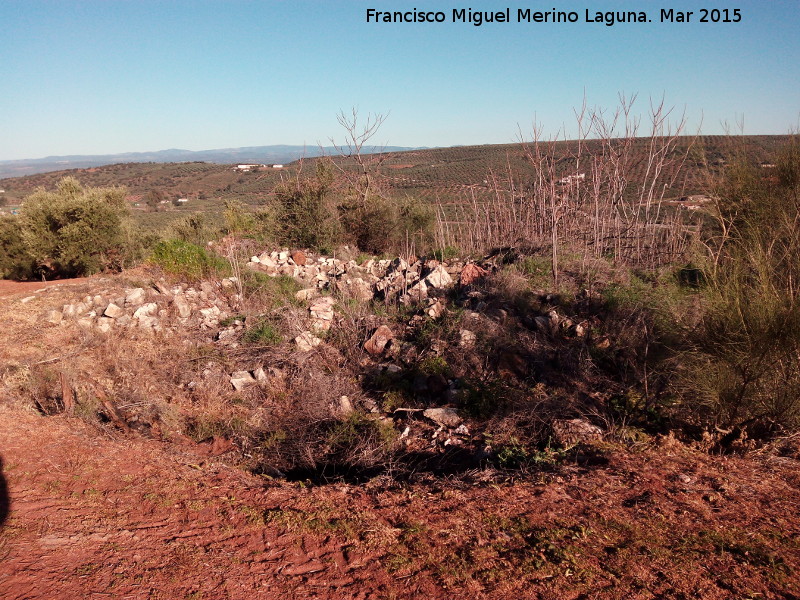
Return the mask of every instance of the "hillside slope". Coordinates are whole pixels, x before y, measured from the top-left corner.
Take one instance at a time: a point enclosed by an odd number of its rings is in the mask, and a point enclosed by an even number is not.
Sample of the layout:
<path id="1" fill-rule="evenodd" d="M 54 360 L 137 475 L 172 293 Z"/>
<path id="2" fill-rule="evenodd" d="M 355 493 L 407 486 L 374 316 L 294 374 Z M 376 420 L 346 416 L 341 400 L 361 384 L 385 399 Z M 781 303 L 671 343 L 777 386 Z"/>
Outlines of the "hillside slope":
<path id="1" fill-rule="evenodd" d="M 260 449 L 240 439 L 246 413 L 224 422 L 225 428 L 192 429 L 191 422 L 215 423 L 223 411 L 263 410 L 272 386 L 298 415 L 313 407 L 313 392 L 321 392 L 324 408 L 334 391 L 325 380 L 301 380 L 316 372 L 354 386 L 347 368 L 369 370 L 384 360 L 347 362 L 347 346 L 335 353 L 336 330 L 317 346 L 300 352 L 263 344 L 247 348 L 217 334 L 237 326 L 212 322 L 211 312 L 198 312 L 199 326 L 165 309 L 170 292 L 154 274 L 141 269 L 110 277 L 98 277 L 15 293 L 0 302 L 0 323 L 6 342 L 0 348 L 0 456 L 12 512 L 0 531 L 0 597 L 14 599 L 73 597 L 190 598 L 442 598 L 661 598 L 800 597 L 799 449 L 797 436 L 743 456 L 710 454 L 699 444 L 683 443 L 668 434 L 621 443 L 612 434 L 582 443 L 524 470 L 501 469 L 491 460 L 444 476 L 422 466 L 412 473 L 390 464 L 358 484 L 345 478 L 288 480 L 272 469 L 254 470 L 251 455 Z M 460 434 L 395 411 L 395 423 L 376 412 L 376 422 L 412 432 L 405 437 L 447 456 L 443 437 L 455 444 Z M 139 325 L 118 333 L 90 325 L 106 318 L 81 316 L 116 296 L 141 298 L 121 312 L 142 308 Z M 246 390 L 232 391 L 230 373 L 255 358 L 277 369 Z M 179 293 L 219 305 L 225 292 L 218 281 L 202 281 Z M 507 323 L 514 318 L 506 309 L 485 307 L 486 317 Z M 287 304 L 279 312 L 297 325 L 305 307 Z M 369 357 L 360 347 L 370 332 L 358 326 L 352 356 Z M 294 370 L 310 395 L 282 386 Z M 469 418 L 467 439 L 475 439 L 481 421 Z M 351 312 L 334 320 L 337 330 L 360 313 Z M 343 301 L 336 311 L 357 311 L 357 303 Z M 263 437 L 261 445 L 282 443 L 278 437 Z M 430 336 L 420 340 L 431 350 L 438 342 Z M 515 378 L 512 359 L 505 378 Z M 67 373 L 67 393 L 58 378 Z M 518 341 L 531 335 L 519 327 Z"/>

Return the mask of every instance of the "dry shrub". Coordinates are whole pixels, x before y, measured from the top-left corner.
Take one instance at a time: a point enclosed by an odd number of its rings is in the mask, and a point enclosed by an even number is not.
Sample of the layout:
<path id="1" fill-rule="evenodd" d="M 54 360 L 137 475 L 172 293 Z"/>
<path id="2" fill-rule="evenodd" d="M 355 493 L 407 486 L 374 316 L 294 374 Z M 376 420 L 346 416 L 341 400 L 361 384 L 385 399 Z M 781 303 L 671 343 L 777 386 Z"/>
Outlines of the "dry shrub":
<path id="1" fill-rule="evenodd" d="M 707 241 L 709 258 L 705 271 L 704 312 L 697 328 L 688 332 L 684 339 L 683 370 L 684 397 L 687 405 L 698 411 L 713 425 L 732 429 L 742 429 L 754 436 L 797 430 L 800 426 L 800 294 L 797 284 L 800 274 L 797 253 L 800 243 L 800 144 L 796 136 L 790 139 L 777 160 L 775 172 L 767 171 L 741 160 L 730 165 L 717 186 L 716 200 L 712 209 L 716 220 Z"/>
<path id="2" fill-rule="evenodd" d="M 271 379 L 264 391 L 264 404 L 269 407 L 269 414 L 249 451 L 254 457 L 254 469 L 266 472 L 276 468 L 284 472 L 313 474 L 316 470 L 331 467 L 338 469 L 362 469 L 375 467 L 390 455 L 393 448 L 389 431 L 378 421 L 357 409 L 351 413 L 340 413 L 338 400 L 345 395 L 357 407 L 361 395 L 352 378 L 338 367 L 342 358 L 334 349 L 321 346 L 319 350 L 297 358 L 282 369 L 282 375 Z"/>

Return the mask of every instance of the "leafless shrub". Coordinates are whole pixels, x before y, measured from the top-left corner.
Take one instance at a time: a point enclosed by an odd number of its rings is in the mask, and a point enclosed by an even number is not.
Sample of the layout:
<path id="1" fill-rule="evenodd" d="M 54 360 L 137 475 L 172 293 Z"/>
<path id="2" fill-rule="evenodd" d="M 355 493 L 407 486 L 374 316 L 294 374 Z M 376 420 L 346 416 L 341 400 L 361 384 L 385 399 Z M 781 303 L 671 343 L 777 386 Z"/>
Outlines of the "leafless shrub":
<path id="1" fill-rule="evenodd" d="M 663 211 L 665 192 L 675 184 L 688 150 L 679 150 L 678 143 L 685 128 L 685 117 L 680 117 L 675 125 L 670 120 L 672 111 L 660 103 L 651 106 L 649 135 L 640 138 L 640 121 L 632 115 L 633 100 L 622 97 L 619 108 L 609 117 L 600 109 L 588 109 L 585 104 L 576 115 L 579 134 L 577 140 L 543 139 L 541 128 L 534 125 L 532 140 L 520 138 L 524 154 L 531 169 L 529 173 L 490 173 L 483 191 L 473 186 L 462 204 L 454 207 L 437 206 L 437 246 L 456 246 L 468 252 L 482 252 L 492 247 L 511 246 L 545 249 L 551 255 L 553 280 L 557 284 L 559 272 L 559 254 L 565 251 L 577 252 L 587 259 L 605 257 L 632 266 L 656 266 L 670 262 L 685 254 L 696 231 L 691 224 L 684 223 L 680 213 Z M 487 188 L 490 193 L 488 198 L 478 198 Z"/>

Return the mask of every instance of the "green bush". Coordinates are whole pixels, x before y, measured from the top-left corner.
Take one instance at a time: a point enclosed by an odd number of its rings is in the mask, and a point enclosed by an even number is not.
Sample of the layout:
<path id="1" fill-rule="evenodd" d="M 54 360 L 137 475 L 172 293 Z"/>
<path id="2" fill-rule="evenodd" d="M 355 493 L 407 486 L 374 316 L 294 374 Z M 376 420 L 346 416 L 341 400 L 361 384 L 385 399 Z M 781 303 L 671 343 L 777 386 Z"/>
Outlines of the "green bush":
<path id="1" fill-rule="evenodd" d="M 275 190 L 276 201 L 275 220 L 275 233 L 279 242 L 289 246 L 311 248 L 332 247 L 337 245 L 341 232 L 338 221 L 336 208 L 332 193 L 332 186 L 334 179 L 332 169 L 325 161 L 318 161 L 315 177 L 303 179 L 299 177 L 294 181 L 280 184 Z"/>
<path id="2" fill-rule="evenodd" d="M 91 188 L 83 189 L 76 179 L 68 177 L 61 180 L 55 193 L 40 188 L 28 197 L 21 209 L 19 217 L 20 234 L 27 253 L 34 262 L 37 270 L 58 276 L 77 276 L 90 274 L 107 269 L 120 269 L 134 259 L 139 240 L 131 225 L 129 212 L 125 199 L 126 193 L 123 188 Z"/>
<path id="3" fill-rule="evenodd" d="M 27 250 L 20 229 L 20 223 L 18 217 L 7 215 L 0 215 L 0 279 L 9 278 L 18 280 L 31 278 L 35 270 L 35 262 Z"/>
<path id="4" fill-rule="evenodd" d="M 531 284 L 535 287 L 546 288 L 552 284 L 552 263 L 550 257 L 538 256 L 530 256 L 524 258 L 518 265 L 519 270 L 531 280 Z"/>
<path id="5" fill-rule="evenodd" d="M 440 261 L 444 261 L 460 257 L 460 253 L 459 249 L 454 246 L 448 245 L 441 249 L 434 250 L 433 255 L 434 259 Z"/>
<path id="6" fill-rule="evenodd" d="M 207 242 L 217 238 L 219 235 L 219 229 L 213 225 L 205 214 L 201 213 L 197 213 L 188 216 L 180 222 L 171 226 L 171 234 L 170 236 L 189 243 L 199 245 L 203 245 Z"/>
<path id="7" fill-rule="evenodd" d="M 365 201 L 352 199 L 340 205 L 338 209 L 344 230 L 355 242 L 359 249 L 375 254 L 399 251 L 412 244 L 419 251 L 425 251 L 430 247 L 433 238 L 432 234 L 434 219 L 434 214 L 431 207 L 411 198 L 396 200 L 374 195 Z"/>
<path id="8" fill-rule="evenodd" d="M 367 416 L 359 412 L 354 412 L 344 418 L 332 423 L 327 432 L 327 454 L 329 460 L 353 465 L 372 466 L 381 458 L 389 457 L 397 438 L 397 433 L 393 426 Z M 368 455 L 370 460 L 365 460 Z"/>
<path id="9" fill-rule="evenodd" d="M 199 279 L 213 275 L 222 275 L 228 272 L 230 265 L 222 258 L 209 252 L 203 247 L 180 240 L 169 240 L 158 243 L 153 250 L 149 260 L 153 264 L 158 266 L 168 273 L 189 279 Z"/>
<path id="10" fill-rule="evenodd" d="M 251 235 L 255 232 L 256 226 L 256 220 L 252 213 L 248 212 L 240 201 L 230 199 L 225 201 L 224 219 L 227 233 L 235 235 Z"/>
<path id="11" fill-rule="evenodd" d="M 707 411 L 713 423 L 723 427 L 749 427 L 752 431 L 764 428 L 773 431 L 800 428 L 800 311 L 787 297 L 756 296 L 754 286 L 739 281 L 724 280 L 718 275 L 717 284 L 707 295 L 708 306 L 700 326 L 689 335 L 690 350 L 685 357 L 687 393 L 698 399 L 701 407 Z"/>

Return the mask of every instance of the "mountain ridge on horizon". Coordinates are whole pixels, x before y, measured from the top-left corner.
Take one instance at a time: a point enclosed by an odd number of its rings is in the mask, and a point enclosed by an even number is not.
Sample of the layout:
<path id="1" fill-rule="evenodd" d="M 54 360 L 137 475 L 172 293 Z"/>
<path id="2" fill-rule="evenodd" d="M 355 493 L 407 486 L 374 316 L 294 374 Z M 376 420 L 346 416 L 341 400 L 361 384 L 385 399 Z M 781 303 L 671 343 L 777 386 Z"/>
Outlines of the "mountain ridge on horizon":
<path id="1" fill-rule="evenodd" d="M 0 160 L 0 178 L 16 177 L 58 170 L 99 167 L 105 165 L 129 162 L 155 162 L 160 163 L 200 161 L 221 164 L 249 162 L 262 164 L 279 164 L 288 163 L 303 157 L 316 157 L 326 154 L 338 154 L 336 148 L 332 146 L 321 147 L 317 146 L 278 144 L 274 145 L 235 147 L 194 151 L 174 148 L 154 151 L 95 154 L 55 155 L 32 159 L 18 159 Z M 362 149 L 365 153 L 384 152 L 394 152 L 423 149 L 425 147 L 377 146 L 370 146 Z"/>

